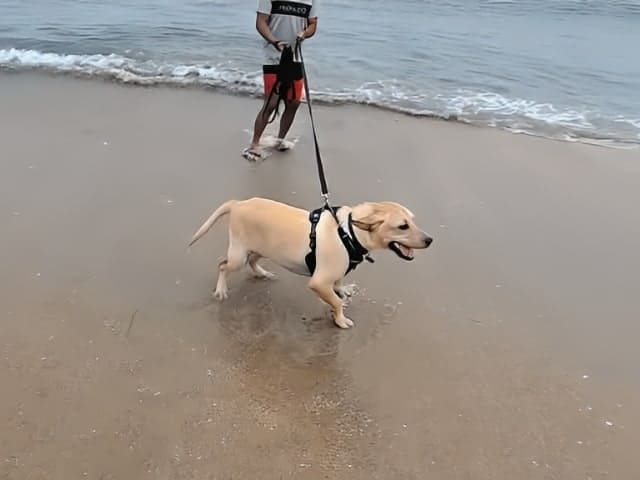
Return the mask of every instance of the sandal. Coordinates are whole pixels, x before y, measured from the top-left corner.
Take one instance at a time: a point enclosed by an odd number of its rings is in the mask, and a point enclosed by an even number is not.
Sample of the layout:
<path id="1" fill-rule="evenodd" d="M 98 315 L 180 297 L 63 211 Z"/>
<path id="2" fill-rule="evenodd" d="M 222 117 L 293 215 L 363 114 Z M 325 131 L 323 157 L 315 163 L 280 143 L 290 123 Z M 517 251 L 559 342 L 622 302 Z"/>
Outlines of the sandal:
<path id="1" fill-rule="evenodd" d="M 278 139 L 277 150 L 280 152 L 284 152 L 290 150 L 294 147 L 294 143 L 285 139 Z"/>
<path id="2" fill-rule="evenodd" d="M 253 147 L 250 147 L 243 150 L 242 155 L 246 160 L 251 161 L 258 161 L 262 159 L 263 159 L 263 152 Z"/>

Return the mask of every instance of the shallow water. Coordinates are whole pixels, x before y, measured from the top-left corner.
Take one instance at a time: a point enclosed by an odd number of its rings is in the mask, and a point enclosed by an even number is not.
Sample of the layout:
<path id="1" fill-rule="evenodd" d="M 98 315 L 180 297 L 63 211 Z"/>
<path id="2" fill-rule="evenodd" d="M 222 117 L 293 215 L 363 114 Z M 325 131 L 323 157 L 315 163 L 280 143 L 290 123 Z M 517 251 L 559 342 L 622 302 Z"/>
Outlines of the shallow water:
<path id="1" fill-rule="evenodd" d="M 365 0 L 324 0 L 321 5 L 319 33 L 306 44 L 309 76 L 317 98 L 327 101 L 367 103 L 424 115 L 434 115 L 554 137 L 630 146 L 640 144 L 640 64 L 633 50 L 640 42 L 640 2 L 601 1 L 473 1 Z M 260 64 L 262 60 L 259 35 L 254 30 L 254 3 L 242 6 L 227 0 L 140 0 L 111 2 L 58 0 L 0 0 L 0 68 L 41 68 L 111 77 L 125 82 L 191 84 L 212 86 L 254 95 L 261 91 Z"/>

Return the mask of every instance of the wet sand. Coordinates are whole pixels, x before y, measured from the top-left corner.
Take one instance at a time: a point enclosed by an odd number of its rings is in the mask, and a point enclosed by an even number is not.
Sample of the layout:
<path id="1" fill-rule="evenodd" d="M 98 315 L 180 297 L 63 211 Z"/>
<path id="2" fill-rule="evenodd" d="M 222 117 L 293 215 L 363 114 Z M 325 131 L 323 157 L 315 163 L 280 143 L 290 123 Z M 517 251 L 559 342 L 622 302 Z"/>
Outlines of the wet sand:
<path id="1" fill-rule="evenodd" d="M 240 157 L 259 101 L 199 91 L 123 87 L 100 82 L 7 73 L 0 76 L 0 217 L 3 221 L 0 263 L 0 479 L 427 479 L 640 479 L 640 412 L 639 335 L 640 153 L 557 142 L 357 107 L 317 108 L 320 139 L 335 203 L 395 199 L 409 206 L 436 241 L 412 263 L 402 262 L 390 253 L 377 254 L 375 265 L 364 264 L 352 275 L 360 290 L 347 311 L 357 326 L 346 332 L 333 327 L 325 308 L 305 288 L 305 280 L 276 268 L 277 281 L 252 281 L 243 273 L 231 278 L 231 298 L 221 305 L 211 299 L 217 263 L 226 246 L 225 227 L 218 228 L 188 252 L 185 244 L 211 210 L 225 199 L 263 195 L 311 209 L 320 204 L 306 112 L 302 109 L 292 132 L 299 141 L 295 150 L 252 166 Z"/>

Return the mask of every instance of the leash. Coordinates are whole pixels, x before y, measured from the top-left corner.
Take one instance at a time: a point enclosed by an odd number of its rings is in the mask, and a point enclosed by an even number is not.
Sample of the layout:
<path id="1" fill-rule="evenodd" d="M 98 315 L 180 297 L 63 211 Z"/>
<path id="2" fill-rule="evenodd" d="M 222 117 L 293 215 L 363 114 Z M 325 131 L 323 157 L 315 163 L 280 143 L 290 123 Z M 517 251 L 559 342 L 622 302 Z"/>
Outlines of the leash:
<path id="1" fill-rule="evenodd" d="M 316 161 L 321 190 L 321 195 L 324 201 L 324 205 L 322 208 L 312 211 L 310 215 L 310 220 L 312 227 L 310 235 L 310 253 L 305 257 L 305 261 L 312 275 L 316 264 L 315 256 L 316 240 L 315 229 L 323 209 L 330 212 L 337 224 L 339 237 L 347 251 L 349 259 L 349 264 L 346 274 L 353 271 L 364 259 L 373 264 L 374 260 L 370 256 L 368 251 L 359 243 L 353 229 L 351 214 L 349 214 L 348 228 L 349 234 L 344 230 L 338 218 L 337 213 L 340 207 L 331 207 L 329 200 L 329 193 L 318 141 L 312 109 L 312 103 L 300 40 L 296 40 L 295 50 L 299 56 L 303 78 L 305 92 L 312 128 L 314 142 Z"/>
<path id="2" fill-rule="evenodd" d="M 329 193 L 318 141 L 312 109 L 312 103 L 305 66 L 302 51 L 301 42 L 298 38 L 296 41 L 295 49 L 298 54 L 300 61 L 303 78 L 306 100 L 308 107 L 311 123 L 315 149 L 315 153 L 318 173 L 321 189 L 321 195 L 324 201 L 325 207 L 327 209 L 331 212 L 338 225 L 340 225 L 336 214 L 329 204 Z"/>

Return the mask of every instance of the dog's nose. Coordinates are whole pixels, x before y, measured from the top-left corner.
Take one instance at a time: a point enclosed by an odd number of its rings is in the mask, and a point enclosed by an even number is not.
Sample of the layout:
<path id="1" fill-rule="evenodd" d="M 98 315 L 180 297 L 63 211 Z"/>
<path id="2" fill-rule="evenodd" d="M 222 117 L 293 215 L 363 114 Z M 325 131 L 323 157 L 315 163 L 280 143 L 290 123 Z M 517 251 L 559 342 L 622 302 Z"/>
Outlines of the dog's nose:
<path id="1" fill-rule="evenodd" d="M 433 238 L 427 236 L 425 239 L 425 248 L 430 246 L 433 241 Z"/>

